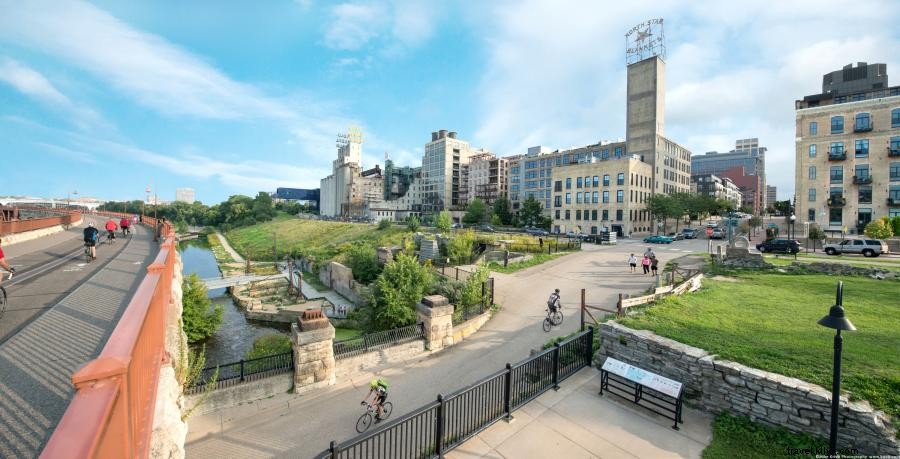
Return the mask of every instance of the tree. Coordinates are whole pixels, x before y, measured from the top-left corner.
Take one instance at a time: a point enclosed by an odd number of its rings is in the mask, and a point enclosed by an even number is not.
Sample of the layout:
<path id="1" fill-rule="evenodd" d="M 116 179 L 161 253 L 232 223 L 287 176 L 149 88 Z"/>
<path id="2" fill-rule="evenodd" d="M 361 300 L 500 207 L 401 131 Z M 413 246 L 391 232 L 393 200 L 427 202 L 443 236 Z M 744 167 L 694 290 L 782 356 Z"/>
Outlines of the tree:
<path id="1" fill-rule="evenodd" d="M 445 210 L 440 212 L 435 220 L 435 225 L 436 229 L 440 232 L 446 232 L 450 231 L 453 223 L 452 218 L 449 212 Z"/>
<path id="2" fill-rule="evenodd" d="M 865 235 L 875 239 L 885 239 L 889 238 L 893 235 L 893 231 L 891 227 L 885 224 L 883 220 L 875 220 L 866 225 L 865 230 Z"/>
<path id="3" fill-rule="evenodd" d="M 763 222 L 762 218 L 757 215 L 753 215 L 748 221 L 750 228 L 754 230 L 754 231 L 758 228 L 762 226 Z"/>
<path id="4" fill-rule="evenodd" d="M 383 219 L 378 222 L 377 228 L 380 230 L 385 230 L 390 229 L 392 225 L 390 220 L 386 219 Z"/>
<path id="5" fill-rule="evenodd" d="M 419 219 L 416 215 L 411 215 L 408 219 L 407 228 L 408 226 L 409 231 L 413 232 L 417 232 L 419 228 L 421 223 Z"/>
<path id="6" fill-rule="evenodd" d="M 752 207 L 748 205 L 744 205 L 739 208 L 739 210 L 740 212 L 748 214 L 752 214 L 754 211 Z"/>
<path id="7" fill-rule="evenodd" d="M 900 236 L 900 216 L 893 216 L 890 221 L 894 236 L 895 235 Z"/>
<path id="8" fill-rule="evenodd" d="M 193 343 L 206 339 L 214 334 L 223 321 L 223 311 L 221 305 L 217 304 L 213 305 L 207 296 L 207 289 L 197 274 L 192 274 L 184 278 L 182 287 L 183 291 L 182 301 L 183 305 L 182 318 L 185 332 L 189 342 Z"/>
<path id="9" fill-rule="evenodd" d="M 468 263 L 471 258 L 474 245 L 475 237 L 474 231 L 470 230 L 458 231 L 453 238 L 449 241 L 448 253 L 451 263 L 458 264 Z"/>
<path id="10" fill-rule="evenodd" d="M 466 212 L 463 218 L 463 223 L 476 224 L 484 222 L 487 218 L 487 209 L 483 201 L 476 197 L 472 202 L 470 202 L 466 208 Z"/>
<path id="11" fill-rule="evenodd" d="M 786 215 L 784 216 L 790 215 L 791 211 L 791 205 L 790 200 L 784 200 L 782 201 L 775 201 L 773 207 L 776 213 L 782 215 Z"/>
<path id="12" fill-rule="evenodd" d="M 484 304 L 489 307 L 490 291 L 483 290 L 483 286 L 490 274 L 490 270 L 480 263 L 476 268 L 475 272 L 471 274 L 462 287 L 460 294 L 460 306 L 469 306 L 479 304 Z"/>
<path id="13" fill-rule="evenodd" d="M 502 221 L 499 215 L 493 214 L 491 217 L 491 224 L 495 226 L 499 226 L 502 225 Z"/>
<path id="14" fill-rule="evenodd" d="M 808 239 L 813 241 L 813 249 L 815 252 L 817 241 L 825 240 L 826 236 L 824 231 L 817 226 L 813 226 L 809 228 Z"/>
<path id="15" fill-rule="evenodd" d="M 381 273 L 381 267 L 378 262 L 377 254 L 375 248 L 369 245 L 361 243 L 354 243 L 346 250 L 345 255 L 347 265 L 351 270 L 356 281 L 366 285 L 370 283 Z"/>
<path id="16" fill-rule="evenodd" d="M 680 217 L 683 213 L 673 197 L 660 194 L 650 196 L 646 201 L 645 207 L 653 216 L 657 220 L 664 223 L 667 219 L 672 217 L 676 218 Z"/>
<path id="17" fill-rule="evenodd" d="M 542 210 L 541 204 L 532 196 L 530 196 L 522 203 L 522 207 L 518 214 L 519 224 L 525 226 L 537 226 L 541 224 Z"/>
<path id="18" fill-rule="evenodd" d="M 502 194 L 493 204 L 493 214 L 498 217 L 501 225 L 511 225 L 513 215 L 511 212 L 511 204 L 506 194 Z"/>
<path id="19" fill-rule="evenodd" d="M 430 269 L 419 264 L 415 257 L 401 252 L 394 260 L 386 265 L 374 284 L 372 307 L 364 309 L 368 312 L 367 327 L 371 330 L 385 330 L 413 324 L 417 317 L 415 306 L 422 298 L 425 292 L 429 290 L 433 282 L 433 275 Z"/>

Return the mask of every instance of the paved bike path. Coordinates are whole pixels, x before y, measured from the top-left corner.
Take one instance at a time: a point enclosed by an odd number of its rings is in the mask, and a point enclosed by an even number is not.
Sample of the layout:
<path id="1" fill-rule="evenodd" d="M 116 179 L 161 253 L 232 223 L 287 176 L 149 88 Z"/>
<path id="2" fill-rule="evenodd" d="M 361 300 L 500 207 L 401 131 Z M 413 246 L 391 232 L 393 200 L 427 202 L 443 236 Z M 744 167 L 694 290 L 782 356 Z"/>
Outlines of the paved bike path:
<path id="1" fill-rule="evenodd" d="M 119 239 L 117 243 L 126 245 L 106 265 L 51 308 L 0 345 L 0 457 L 37 457 L 71 401 L 74 391 L 70 376 L 85 363 L 98 355 L 158 250 L 148 230 L 140 227 L 130 240 Z M 61 267 L 41 276 L 40 282 L 51 289 L 56 276 L 64 276 L 67 270 Z M 99 249 L 98 257 L 113 253 L 104 246 Z M 69 265 L 84 264 L 83 260 L 76 258 Z"/>

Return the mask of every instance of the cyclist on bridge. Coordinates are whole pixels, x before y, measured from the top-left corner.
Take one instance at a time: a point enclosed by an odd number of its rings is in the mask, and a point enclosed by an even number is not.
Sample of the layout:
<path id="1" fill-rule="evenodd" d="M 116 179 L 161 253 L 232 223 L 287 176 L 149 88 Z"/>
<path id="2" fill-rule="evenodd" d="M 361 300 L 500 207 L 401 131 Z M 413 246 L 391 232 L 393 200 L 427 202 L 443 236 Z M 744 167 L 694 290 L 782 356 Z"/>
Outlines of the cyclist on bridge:
<path id="1" fill-rule="evenodd" d="M 376 419 L 381 421 L 383 412 L 383 404 L 386 400 L 388 393 L 388 384 L 384 379 L 378 378 L 380 379 L 372 379 L 370 383 L 370 391 L 362 402 L 364 403 L 374 394 L 375 394 L 373 402 L 377 408 L 377 412 Z"/>
<path id="2" fill-rule="evenodd" d="M 94 227 L 94 223 L 89 223 L 87 228 L 84 229 L 83 234 L 83 238 L 85 247 L 89 248 L 91 257 L 92 259 L 96 259 L 96 245 L 99 238 L 99 231 Z"/>
<path id="3" fill-rule="evenodd" d="M 107 229 L 108 235 L 108 240 L 115 239 L 115 230 L 117 229 L 117 225 L 114 220 L 111 218 L 106 222 L 105 227 L 106 231 Z"/>
<path id="4" fill-rule="evenodd" d="M 4 267 L 3 268 L 11 273 L 15 273 L 15 271 L 8 263 L 5 258 L 5 255 L 1 247 L 0 249 L 0 267 Z M 0 275 L 0 284 L 2 284 L 3 277 L 4 276 Z M 2 243 L 2 239 L 0 239 L 0 243 Z"/>
<path id="5" fill-rule="evenodd" d="M 131 223 L 131 219 L 127 216 L 123 216 L 123 217 L 120 221 L 119 225 L 122 230 L 123 236 L 123 237 L 129 234 Z"/>

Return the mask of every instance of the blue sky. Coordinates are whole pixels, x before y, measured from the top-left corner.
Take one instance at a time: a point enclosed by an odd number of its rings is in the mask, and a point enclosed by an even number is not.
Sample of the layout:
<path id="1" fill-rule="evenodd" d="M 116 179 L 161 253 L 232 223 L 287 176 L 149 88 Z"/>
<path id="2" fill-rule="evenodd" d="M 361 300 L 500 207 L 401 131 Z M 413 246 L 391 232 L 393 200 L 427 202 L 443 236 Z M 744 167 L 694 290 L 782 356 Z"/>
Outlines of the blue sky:
<path id="1" fill-rule="evenodd" d="M 521 153 L 530 145 L 564 148 L 624 137 L 625 88 L 624 33 L 633 25 L 651 17 L 664 17 L 667 51 L 666 135 L 696 153 L 731 150 L 736 138 L 757 137 L 769 150 L 767 174 L 782 200 L 793 194 L 794 99 L 820 91 L 822 75 L 853 61 L 887 62 L 892 84 L 900 84 L 900 2 L 859 0 L 849 9 L 845 1 L 664 1 L 660 2 L 478 1 L 429 2 L 393 0 L 338 3 L 312 0 L 251 2 L 190 1 L 0 1 L 0 164 L 0 195 L 64 196 L 68 190 L 106 199 L 141 199 L 148 185 L 158 191 L 160 199 L 173 199 L 176 187 L 192 187 L 206 204 L 279 186 L 314 187 L 330 171 L 335 135 L 354 123 L 364 128 L 364 167 L 382 163 L 385 151 L 398 163 L 417 165 L 431 131 L 448 128 L 473 144 L 503 155 Z"/>

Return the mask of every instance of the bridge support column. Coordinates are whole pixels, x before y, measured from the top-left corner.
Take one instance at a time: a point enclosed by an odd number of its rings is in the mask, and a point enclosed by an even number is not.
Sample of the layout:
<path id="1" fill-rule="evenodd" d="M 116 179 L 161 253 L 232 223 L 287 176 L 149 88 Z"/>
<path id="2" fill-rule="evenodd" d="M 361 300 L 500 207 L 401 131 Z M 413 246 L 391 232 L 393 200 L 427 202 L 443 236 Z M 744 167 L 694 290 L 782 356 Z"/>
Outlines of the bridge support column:
<path id="1" fill-rule="evenodd" d="M 421 302 L 417 304 L 417 310 L 418 320 L 424 323 L 425 337 L 426 343 L 429 350 L 434 351 L 453 345 L 453 327 L 452 318 L 454 310 L 454 306 L 449 303 L 448 299 L 440 295 L 430 295 L 422 298 Z"/>
<path id="2" fill-rule="evenodd" d="M 333 342 L 335 335 L 335 329 L 320 310 L 306 310 L 292 326 L 292 345 L 294 356 L 294 385 L 295 393 L 299 393 L 314 389 L 335 384 L 335 360 L 333 350 Z"/>

